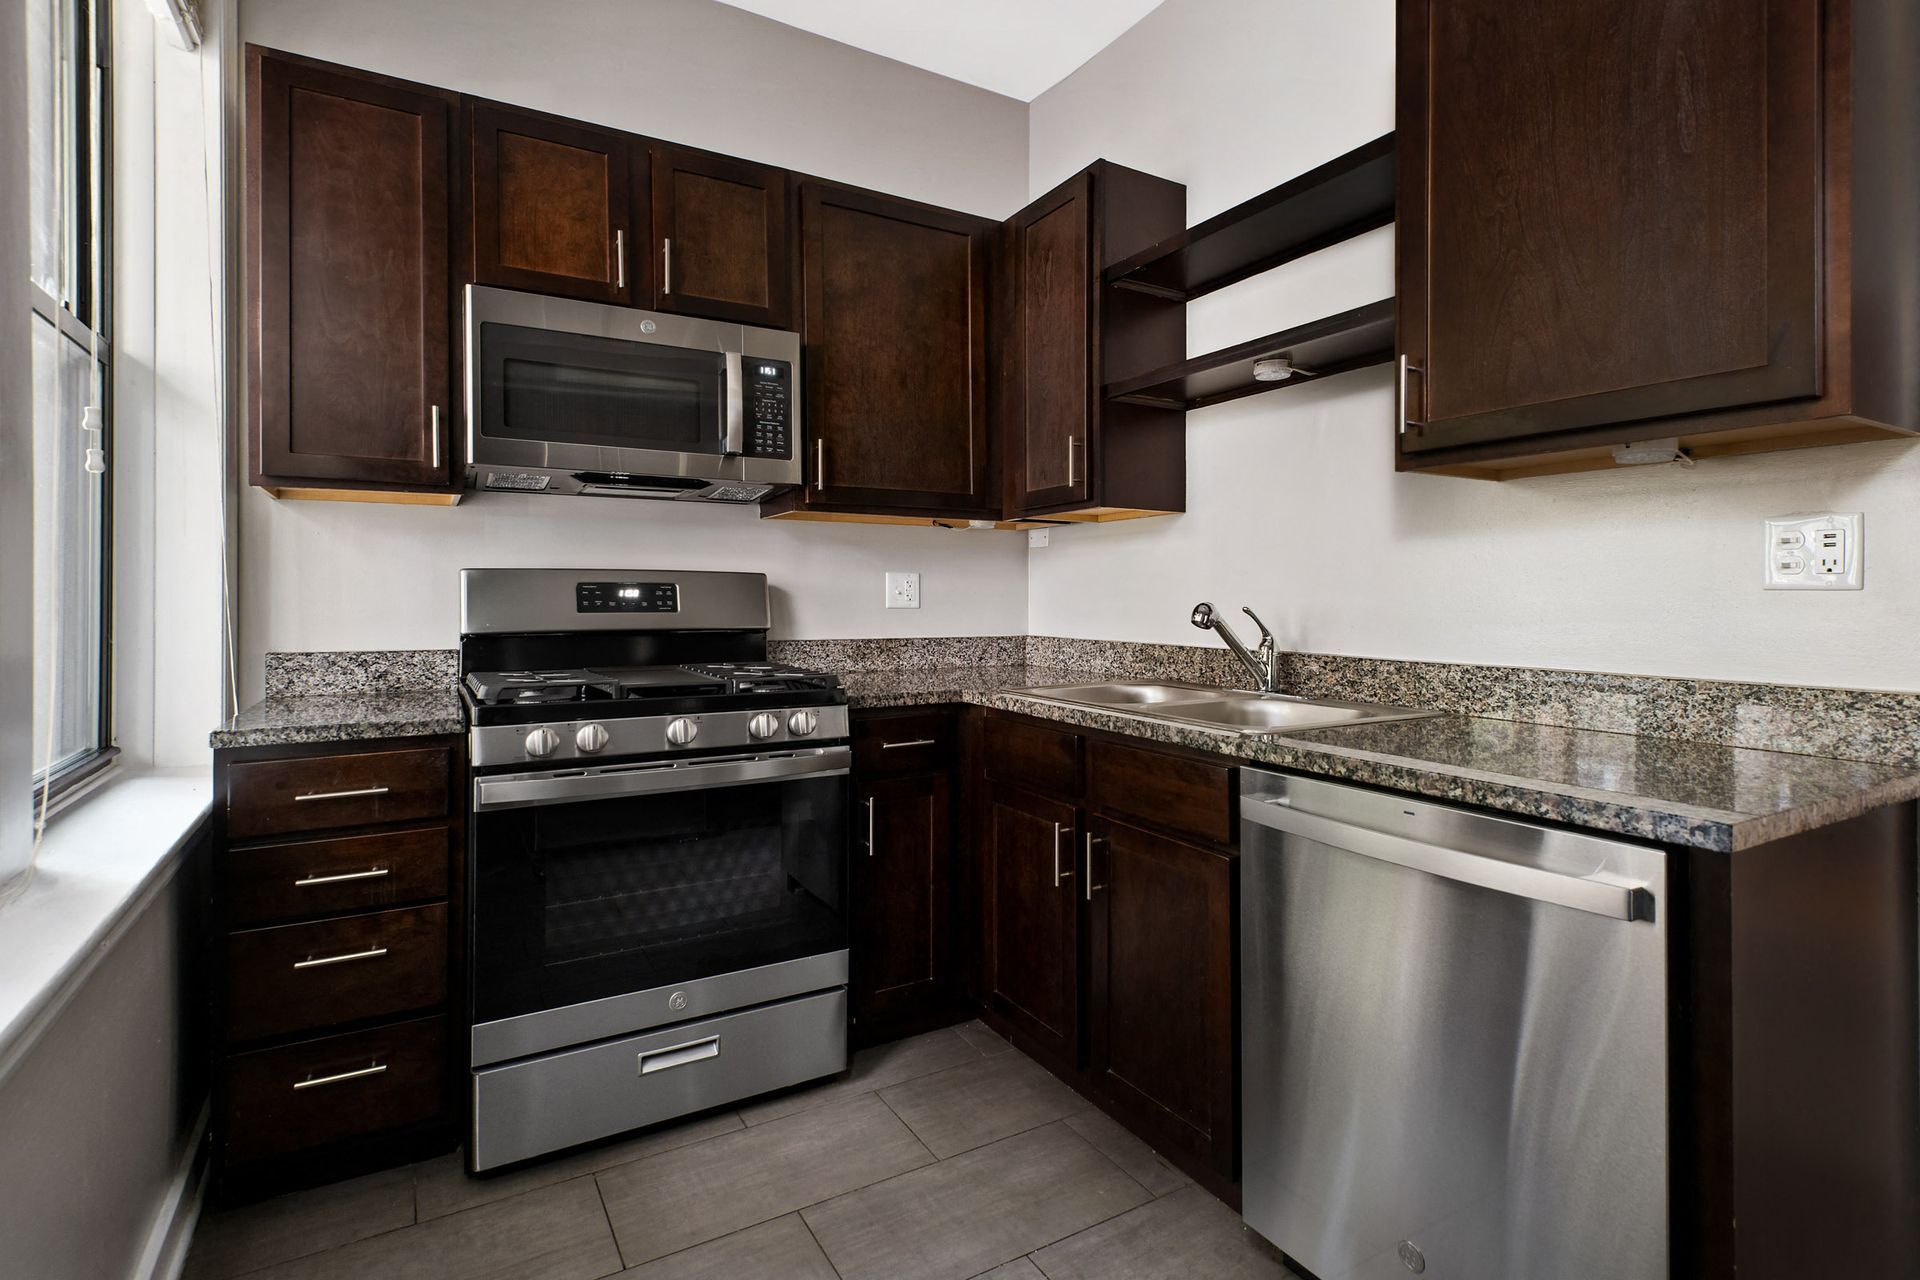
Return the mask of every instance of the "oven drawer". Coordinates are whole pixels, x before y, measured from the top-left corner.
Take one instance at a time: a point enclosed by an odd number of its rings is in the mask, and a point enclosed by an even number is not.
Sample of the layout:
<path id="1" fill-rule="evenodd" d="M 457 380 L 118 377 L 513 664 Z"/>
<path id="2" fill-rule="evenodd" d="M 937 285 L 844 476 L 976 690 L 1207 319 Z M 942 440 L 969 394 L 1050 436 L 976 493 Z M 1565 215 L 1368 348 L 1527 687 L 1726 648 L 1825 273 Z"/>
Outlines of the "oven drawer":
<path id="1" fill-rule="evenodd" d="M 448 885 L 449 831 L 443 826 L 331 839 L 281 843 L 224 851 L 222 884 L 228 906 L 229 924 L 240 927 L 308 917 L 335 915 L 445 897 Z"/>
<path id="2" fill-rule="evenodd" d="M 329 1142 L 436 1120 L 446 1116 L 446 1019 L 437 1016 L 235 1056 L 227 1060 L 223 1113 L 227 1160 L 235 1164 L 320 1146 Z"/>
<path id="3" fill-rule="evenodd" d="M 227 832 L 232 839 L 446 817 L 449 807 L 450 750 L 442 747 L 301 757 L 236 763 L 228 769 Z"/>
<path id="4" fill-rule="evenodd" d="M 920 712 L 903 715 L 856 716 L 852 726 L 853 767 L 858 776 L 864 778 L 944 771 L 948 768 L 953 751 L 956 721 L 950 712 Z"/>
<path id="5" fill-rule="evenodd" d="M 228 935 L 228 1041 L 232 1043 L 432 1007 L 445 999 L 447 968 L 446 906 L 434 905 L 245 931 Z"/>
<path id="6" fill-rule="evenodd" d="M 834 990 L 737 1013 L 475 1072 L 473 1156 L 475 1170 L 483 1171 L 838 1072 L 847 1066 L 847 1000 L 845 990 Z"/>

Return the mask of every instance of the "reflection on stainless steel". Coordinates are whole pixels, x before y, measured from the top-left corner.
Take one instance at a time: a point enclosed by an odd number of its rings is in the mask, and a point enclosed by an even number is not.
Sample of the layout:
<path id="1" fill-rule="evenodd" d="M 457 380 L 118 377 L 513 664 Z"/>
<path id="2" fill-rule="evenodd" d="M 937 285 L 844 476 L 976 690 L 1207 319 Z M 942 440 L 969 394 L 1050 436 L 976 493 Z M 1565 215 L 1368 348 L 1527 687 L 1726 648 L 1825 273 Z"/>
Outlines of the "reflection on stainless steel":
<path id="1" fill-rule="evenodd" d="M 1261 639 L 1257 649 L 1251 653 L 1224 620 L 1218 618 L 1215 605 L 1203 602 L 1193 607 L 1190 620 L 1196 628 L 1216 631 L 1237 659 L 1251 673 L 1262 692 L 1274 692 L 1278 686 L 1278 655 L 1275 640 L 1268 628 L 1249 607 L 1242 610 L 1259 628 Z"/>
<path id="2" fill-rule="evenodd" d="M 1227 690 L 1172 682 L 1158 683 L 1112 682 L 1080 685 L 1042 686 L 1015 691 L 1037 700 L 1092 707 L 1140 718 L 1183 722 L 1243 733 L 1269 733 L 1434 716 L 1437 712 L 1388 705 L 1317 700 L 1276 693 Z"/>
<path id="3" fill-rule="evenodd" d="M 1665 859 L 1660 851 L 1269 771 L 1242 769 L 1243 1206 L 1246 1222 L 1323 1280 L 1381 1280 L 1417 1269 L 1438 1280 L 1663 1279 L 1669 1274 Z"/>

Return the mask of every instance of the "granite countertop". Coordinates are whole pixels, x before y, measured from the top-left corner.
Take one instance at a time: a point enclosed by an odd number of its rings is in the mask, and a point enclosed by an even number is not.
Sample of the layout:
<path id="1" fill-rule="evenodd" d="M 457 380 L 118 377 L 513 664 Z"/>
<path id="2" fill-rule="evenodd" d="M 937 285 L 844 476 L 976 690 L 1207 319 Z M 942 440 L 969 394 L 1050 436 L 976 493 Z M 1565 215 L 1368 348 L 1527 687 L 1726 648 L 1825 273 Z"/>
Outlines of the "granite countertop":
<path id="1" fill-rule="evenodd" d="M 977 667 L 853 673 L 845 677 L 854 708 L 875 708 L 965 702 L 1217 753 L 1243 760 L 1674 845 L 1731 852 L 1826 826 L 1886 804 L 1920 798 L 1920 772 L 1864 762 L 1455 714 L 1281 734 L 1245 735 L 1116 712 L 1050 703 L 1017 692 L 1035 686 L 1114 678 L 1030 667 Z"/>
<path id="2" fill-rule="evenodd" d="M 434 689 L 404 689 L 382 688 L 268 697 L 246 708 L 209 735 L 212 747 L 219 749 L 465 733 L 467 727 L 460 697 L 452 686 Z"/>

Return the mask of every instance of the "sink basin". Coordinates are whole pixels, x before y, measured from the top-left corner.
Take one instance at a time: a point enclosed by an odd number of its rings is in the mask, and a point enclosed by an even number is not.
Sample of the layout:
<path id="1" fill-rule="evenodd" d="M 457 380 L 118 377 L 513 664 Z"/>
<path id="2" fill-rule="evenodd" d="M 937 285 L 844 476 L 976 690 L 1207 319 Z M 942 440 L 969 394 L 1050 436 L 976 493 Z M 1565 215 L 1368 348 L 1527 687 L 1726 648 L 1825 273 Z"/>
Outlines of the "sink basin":
<path id="1" fill-rule="evenodd" d="M 1180 683 L 1114 682 L 1095 684 L 1039 687 L 1019 691 L 1037 699 L 1107 709 L 1145 718 L 1172 721 L 1249 734 L 1272 733 L 1426 717 L 1437 712 L 1389 705 L 1305 699 L 1288 695 L 1221 689 Z"/>

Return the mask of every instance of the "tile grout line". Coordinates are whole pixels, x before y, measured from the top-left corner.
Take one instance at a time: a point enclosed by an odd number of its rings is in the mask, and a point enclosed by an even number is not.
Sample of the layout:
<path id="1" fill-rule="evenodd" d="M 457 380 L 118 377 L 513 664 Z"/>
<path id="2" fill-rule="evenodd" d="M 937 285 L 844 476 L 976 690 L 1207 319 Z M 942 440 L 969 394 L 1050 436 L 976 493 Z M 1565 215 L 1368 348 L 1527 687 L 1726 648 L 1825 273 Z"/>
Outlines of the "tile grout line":
<path id="1" fill-rule="evenodd" d="M 803 1210 L 796 1210 L 795 1214 L 821 1254 L 822 1258 L 826 1261 L 836 1277 L 844 1280 L 844 1276 L 814 1231 L 811 1223 L 807 1221 Z"/>
<path id="2" fill-rule="evenodd" d="M 611 1216 L 605 1200 L 604 1191 L 598 1182 L 598 1171 L 588 1176 L 592 1177 L 596 1196 L 602 1208 L 603 1216 L 616 1249 L 616 1256 L 619 1260 L 621 1270 L 627 1270 L 629 1266 L 619 1239 L 618 1232 L 611 1220 Z"/>

